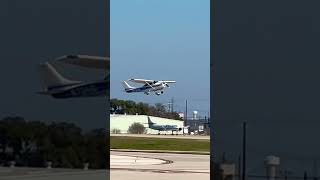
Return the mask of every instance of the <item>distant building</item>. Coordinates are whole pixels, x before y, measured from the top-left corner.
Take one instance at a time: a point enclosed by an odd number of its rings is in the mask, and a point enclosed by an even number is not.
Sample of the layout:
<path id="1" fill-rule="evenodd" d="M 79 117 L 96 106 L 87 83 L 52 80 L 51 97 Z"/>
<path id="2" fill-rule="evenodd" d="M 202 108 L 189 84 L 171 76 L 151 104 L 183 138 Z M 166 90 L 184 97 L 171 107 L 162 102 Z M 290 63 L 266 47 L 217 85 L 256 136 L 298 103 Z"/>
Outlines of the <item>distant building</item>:
<path id="1" fill-rule="evenodd" d="M 191 133 L 192 132 L 196 134 L 205 134 L 209 135 L 210 133 L 210 119 L 208 118 L 196 118 L 196 120 L 193 116 L 191 119 L 187 119 L 185 123 L 189 128 L 189 132 Z"/>

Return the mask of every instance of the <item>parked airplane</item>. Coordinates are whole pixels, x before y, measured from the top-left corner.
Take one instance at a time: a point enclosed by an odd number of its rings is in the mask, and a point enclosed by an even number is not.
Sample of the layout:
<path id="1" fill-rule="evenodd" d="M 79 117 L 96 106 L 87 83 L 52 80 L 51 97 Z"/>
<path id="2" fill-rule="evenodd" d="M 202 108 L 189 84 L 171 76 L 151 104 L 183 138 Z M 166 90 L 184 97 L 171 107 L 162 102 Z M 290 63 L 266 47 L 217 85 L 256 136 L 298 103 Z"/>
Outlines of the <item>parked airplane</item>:
<path id="1" fill-rule="evenodd" d="M 160 131 L 172 131 L 172 135 L 173 135 L 173 131 L 177 131 L 175 132 L 177 133 L 182 130 L 182 128 L 178 128 L 177 125 L 154 125 L 157 123 L 153 123 L 148 115 L 148 128 L 156 130 L 158 130 L 158 135 L 160 135 Z"/>
<path id="2" fill-rule="evenodd" d="M 160 95 L 164 93 L 165 86 L 169 88 L 169 83 L 174 83 L 177 81 L 160 81 L 141 79 L 129 79 L 128 81 L 134 82 L 136 83 L 140 83 L 145 84 L 141 87 L 133 87 L 129 85 L 126 81 L 123 81 L 123 85 L 125 89 L 125 92 L 129 93 L 138 92 L 144 92 L 144 94 L 149 95 L 151 91 L 152 92 L 155 92 L 156 95 Z"/>
<path id="3" fill-rule="evenodd" d="M 88 97 L 107 96 L 109 91 L 109 72 L 104 79 L 90 82 L 86 82 L 70 80 L 64 77 L 59 73 L 57 71 L 50 63 L 47 62 L 40 65 L 40 71 L 44 86 L 44 91 L 38 92 L 39 94 L 50 95 L 55 98 L 65 98 L 84 97 Z M 98 68 L 103 69 L 108 67 L 109 60 L 105 58 L 93 58 L 93 56 L 86 56 L 80 55 L 76 56 L 72 55 L 73 56 L 64 56 L 58 59 L 58 60 L 62 61 L 66 63 L 93 68 Z"/>

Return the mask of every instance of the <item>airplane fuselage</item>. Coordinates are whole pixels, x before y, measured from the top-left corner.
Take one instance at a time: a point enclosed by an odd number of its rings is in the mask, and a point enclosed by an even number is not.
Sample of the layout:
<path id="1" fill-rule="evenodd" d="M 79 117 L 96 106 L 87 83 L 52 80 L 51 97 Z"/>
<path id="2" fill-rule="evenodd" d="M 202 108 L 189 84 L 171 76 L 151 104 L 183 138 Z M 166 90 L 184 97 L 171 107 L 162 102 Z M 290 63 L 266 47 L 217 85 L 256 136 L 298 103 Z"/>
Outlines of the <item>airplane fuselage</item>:
<path id="1" fill-rule="evenodd" d="M 177 132 L 182 130 L 182 128 L 178 128 L 178 126 L 176 125 L 154 125 L 156 124 L 151 121 L 150 117 L 148 117 L 148 128 L 155 130 L 158 130 L 159 131 L 158 134 L 160 134 L 160 130 L 161 131 L 172 131 L 172 135 L 174 130 L 175 131 Z"/>
<path id="2" fill-rule="evenodd" d="M 175 125 L 151 125 L 149 128 L 160 131 L 179 131 L 182 129 L 180 128 L 179 128 Z"/>
<path id="3" fill-rule="evenodd" d="M 83 83 L 67 85 L 56 87 L 49 87 L 47 93 L 51 95 L 55 98 L 66 98 L 85 97 L 89 97 L 106 96 L 109 90 L 109 85 L 108 81 L 104 80 L 93 82 L 87 83 Z"/>
<path id="4" fill-rule="evenodd" d="M 141 87 L 133 88 L 129 88 L 124 90 L 128 93 L 141 92 L 146 92 L 159 91 L 163 90 L 166 86 L 162 83 L 160 82 L 156 82 L 158 83 L 151 84 L 151 86 L 149 85 L 145 85 Z"/>

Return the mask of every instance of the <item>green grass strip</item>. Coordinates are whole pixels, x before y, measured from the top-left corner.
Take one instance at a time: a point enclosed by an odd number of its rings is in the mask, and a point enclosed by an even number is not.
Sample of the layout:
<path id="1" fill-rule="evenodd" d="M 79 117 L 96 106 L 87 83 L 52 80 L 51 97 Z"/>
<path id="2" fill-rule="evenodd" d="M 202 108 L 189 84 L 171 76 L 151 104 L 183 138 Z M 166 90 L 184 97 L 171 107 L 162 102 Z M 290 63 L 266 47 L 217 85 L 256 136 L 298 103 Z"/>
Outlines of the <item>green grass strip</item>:
<path id="1" fill-rule="evenodd" d="M 111 136 L 110 143 L 110 148 L 113 149 L 126 149 L 147 150 L 158 150 L 179 151 L 202 151 L 209 152 L 210 150 L 210 142 L 209 140 L 199 139 L 184 139 L 162 138 L 164 139 L 158 138 L 136 137 L 123 137 Z"/>

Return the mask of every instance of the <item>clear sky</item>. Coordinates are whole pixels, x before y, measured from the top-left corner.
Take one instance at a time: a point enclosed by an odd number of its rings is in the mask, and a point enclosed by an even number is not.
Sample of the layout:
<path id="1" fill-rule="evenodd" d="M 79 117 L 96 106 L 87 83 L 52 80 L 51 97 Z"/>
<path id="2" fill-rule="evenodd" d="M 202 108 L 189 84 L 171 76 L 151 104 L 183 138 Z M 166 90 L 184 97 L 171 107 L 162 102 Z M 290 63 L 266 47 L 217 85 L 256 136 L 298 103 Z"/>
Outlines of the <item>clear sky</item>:
<path id="1" fill-rule="evenodd" d="M 209 73 L 210 55 L 210 0 L 111 0 L 111 9 L 110 40 L 111 64 L 111 98 L 128 99 L 145 102 L 152 104 L 157 103 L 168 103 L 174 97 L 174 109 L 184 112 L 185 108 L 185 100 L 188 99 L 188 112 L 196 110 L 203 116 L 208 116 L 210 103 L 209 99 L 210 95 Z M 178 82 L 170 88 L 166 90 L 164 94 L 160 96 L 151 95 L 147 96 L 142 93 L 134 94 L 128 94 L 124 92 L 121 82 L 130 78 L 142 78 L 158 80 L 175 80 Z"/>

